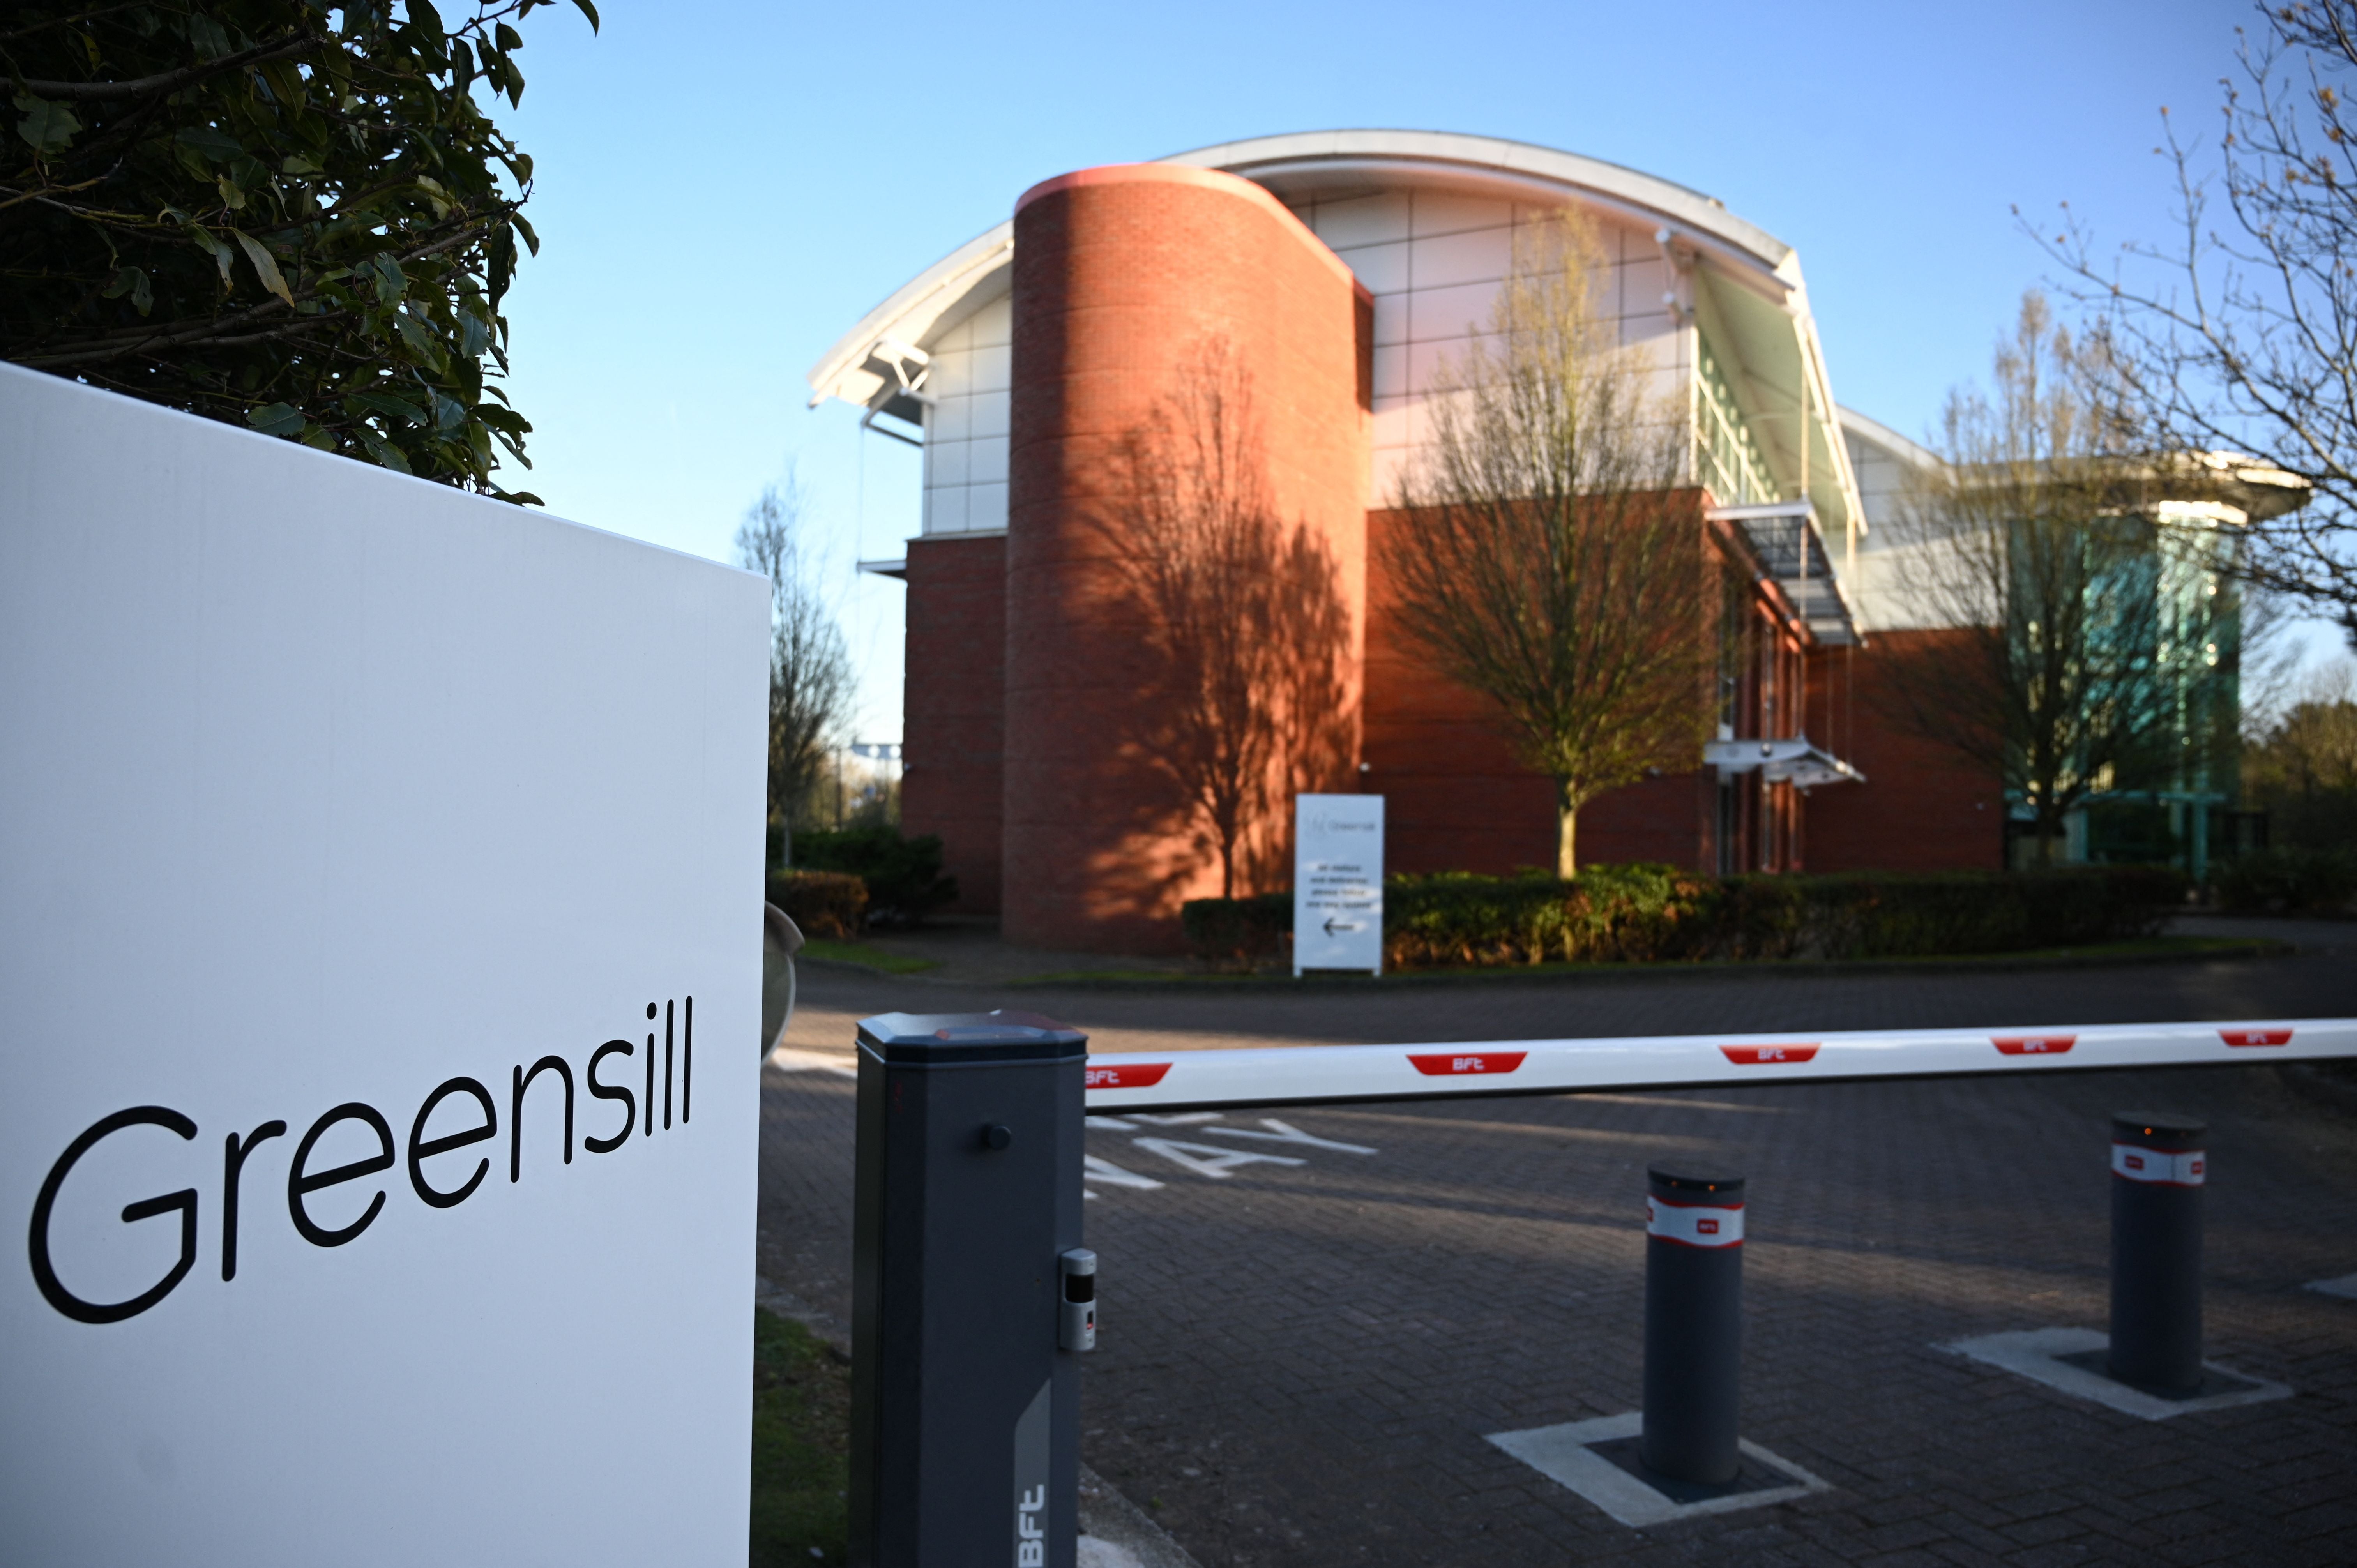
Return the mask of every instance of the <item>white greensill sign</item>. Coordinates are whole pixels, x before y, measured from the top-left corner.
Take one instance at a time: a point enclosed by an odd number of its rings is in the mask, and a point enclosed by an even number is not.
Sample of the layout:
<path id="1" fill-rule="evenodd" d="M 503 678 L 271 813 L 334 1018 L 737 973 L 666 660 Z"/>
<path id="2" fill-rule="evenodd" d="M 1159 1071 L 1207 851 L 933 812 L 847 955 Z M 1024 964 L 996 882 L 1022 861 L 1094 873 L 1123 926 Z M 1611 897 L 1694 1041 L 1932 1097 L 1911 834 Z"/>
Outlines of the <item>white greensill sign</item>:
<path id="1" fill-rule="evenodd" d="M 16 1241 L 0 1260 L 0 1563 L 33 1564 L 743 1563 L 746 1538 L 767 619 L 765 586 L 750 575 L 251 433 L 0 365 L 0 980 L 13 1009 L 0 1117 L 0 1205 Z"/>
<path id="2" fill-rule="evenodd" d="M 1383 952 L 1384 800 L 1381 795 L 1297 795 L 1294 890 L 1294 972 L 1297 975 L 1308 970 L 1348 970 L 1381 973 Z"/>

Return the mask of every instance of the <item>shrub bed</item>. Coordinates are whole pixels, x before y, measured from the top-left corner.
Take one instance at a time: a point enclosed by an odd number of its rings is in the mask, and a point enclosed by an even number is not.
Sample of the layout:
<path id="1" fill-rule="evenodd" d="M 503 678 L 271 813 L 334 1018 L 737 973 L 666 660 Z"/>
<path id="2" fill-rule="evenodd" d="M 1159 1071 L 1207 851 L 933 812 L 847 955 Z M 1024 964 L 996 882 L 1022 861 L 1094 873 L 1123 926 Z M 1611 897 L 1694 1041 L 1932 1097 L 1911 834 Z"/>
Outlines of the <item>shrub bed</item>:
<path id="1" fill-rule="evenodd" d="M 2185 880 L 2174 871 L 2139 867 L 2089 867 L 2044 872 L 1710 876 L 1642 864 L 1597 866 L 1568 881 L 1540 873 L 1501 877 L 1457 873 L 1391 877 L 1385 888 L 1385 964 L 1395 969 L 1571 962 L 1666 962 L 1710 960 L 1837 960 L 2005 952 L 2148 936 L 2184 897 Z M 1182 929 L 1194 954 L 1217 968 L 1258 968 L 1282 958 L 1291 929 L 1291 894 L 1275 893 L 1242 899 L 1191 900 L 1182 910 Z"/>

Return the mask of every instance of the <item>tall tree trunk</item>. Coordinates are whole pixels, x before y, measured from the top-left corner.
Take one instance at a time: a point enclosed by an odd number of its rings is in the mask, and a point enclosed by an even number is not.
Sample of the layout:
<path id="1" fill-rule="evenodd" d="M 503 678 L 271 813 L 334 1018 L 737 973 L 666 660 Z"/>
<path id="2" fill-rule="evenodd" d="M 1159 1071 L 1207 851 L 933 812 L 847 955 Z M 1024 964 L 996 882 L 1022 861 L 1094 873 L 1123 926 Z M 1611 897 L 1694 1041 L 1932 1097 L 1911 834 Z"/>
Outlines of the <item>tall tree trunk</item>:
<path id="1" fill-rule="evenodd" d="M 1577 875 L 1577 816 L 1579 807 L 1572 796 L 1567 781 L 1558 779 L 1558 837 L 1557 873 L 1561 878 L 1569 879 Z"/>

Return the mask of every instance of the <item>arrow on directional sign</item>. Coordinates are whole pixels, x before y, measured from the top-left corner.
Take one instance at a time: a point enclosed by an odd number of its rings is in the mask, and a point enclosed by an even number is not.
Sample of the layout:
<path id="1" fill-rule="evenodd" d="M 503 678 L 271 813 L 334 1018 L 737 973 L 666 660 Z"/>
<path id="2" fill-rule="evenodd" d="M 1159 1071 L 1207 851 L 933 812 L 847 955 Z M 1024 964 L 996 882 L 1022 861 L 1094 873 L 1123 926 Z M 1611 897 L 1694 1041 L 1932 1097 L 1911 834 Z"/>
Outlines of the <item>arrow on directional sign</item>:
<path id="1" fill-rule="evenodd" d="M 1334 935 L 1338 929 L 1337 922 L 1330 916 L 1324 923 L 1324 931 L 1330 937 Z M 1344 922 L 1338 929 L 1341 930 L 1353 931 L 1365 928 L 1360 923 Z"/>

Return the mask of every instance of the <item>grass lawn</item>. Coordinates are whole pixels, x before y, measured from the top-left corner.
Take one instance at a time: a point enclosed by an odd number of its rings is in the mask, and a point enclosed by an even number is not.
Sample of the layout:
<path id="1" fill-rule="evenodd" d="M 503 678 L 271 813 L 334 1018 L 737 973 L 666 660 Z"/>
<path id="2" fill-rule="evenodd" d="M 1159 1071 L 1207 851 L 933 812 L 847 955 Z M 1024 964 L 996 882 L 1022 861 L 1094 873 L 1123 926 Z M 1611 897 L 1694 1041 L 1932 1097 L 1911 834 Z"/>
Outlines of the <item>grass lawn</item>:
<path id="1" fill-rule="evenodd" d="M 939 967 L 937 961 L 880 950 L 866 943 L 830 939 L 807 938 L 802 953 L 812 958 L 852 963 L 897 974 L 917 972 Z"/>
<path id="2" fill-rule="evenodd" d="M 750 1555 L 752 1568 L 846 1563 L 850 1369 L 802 1325 L 756 1307 L 753 1392 Z"/>

